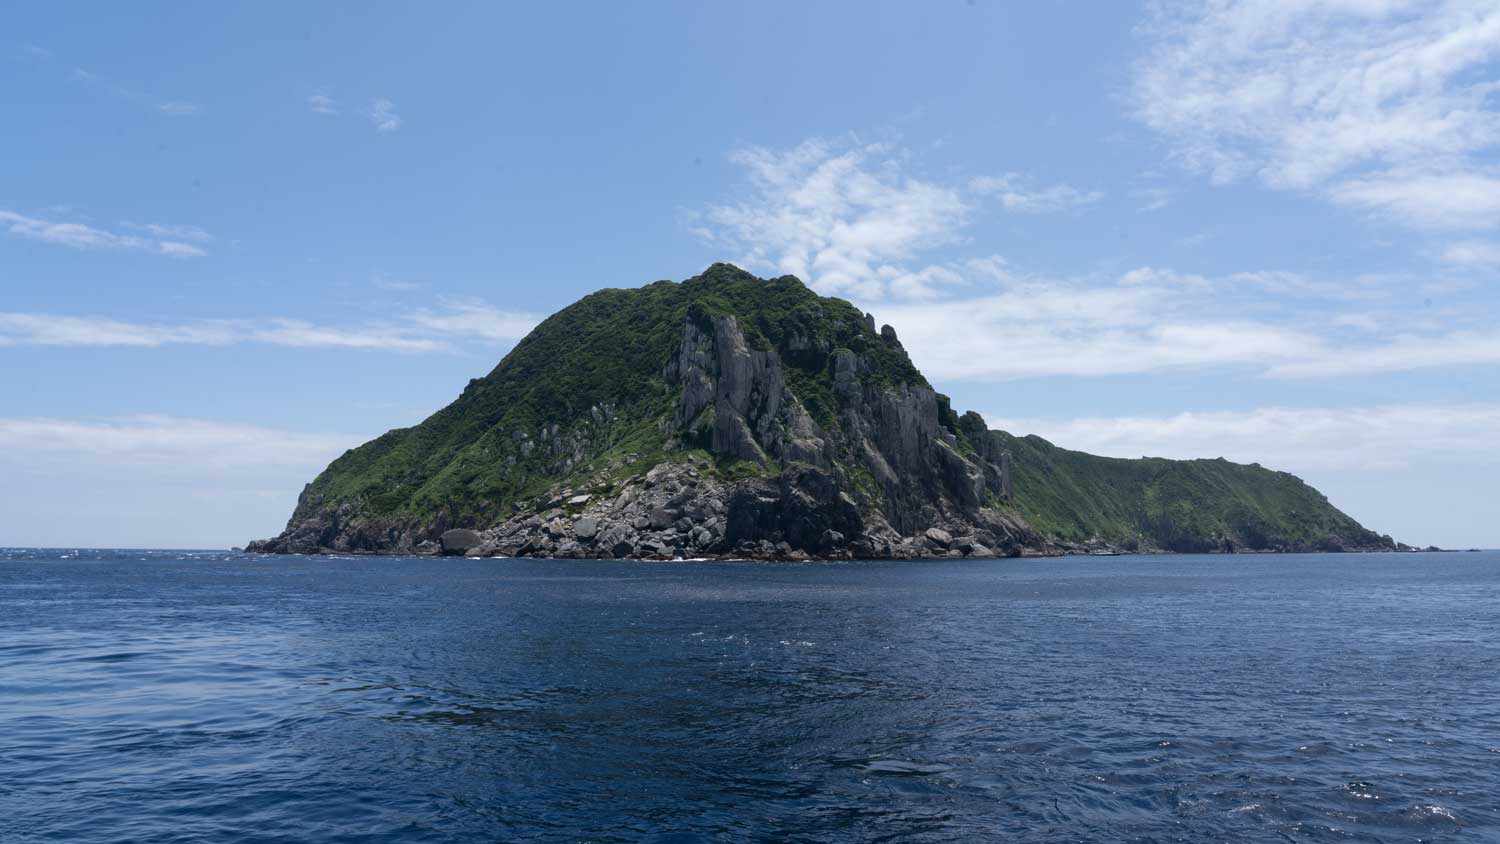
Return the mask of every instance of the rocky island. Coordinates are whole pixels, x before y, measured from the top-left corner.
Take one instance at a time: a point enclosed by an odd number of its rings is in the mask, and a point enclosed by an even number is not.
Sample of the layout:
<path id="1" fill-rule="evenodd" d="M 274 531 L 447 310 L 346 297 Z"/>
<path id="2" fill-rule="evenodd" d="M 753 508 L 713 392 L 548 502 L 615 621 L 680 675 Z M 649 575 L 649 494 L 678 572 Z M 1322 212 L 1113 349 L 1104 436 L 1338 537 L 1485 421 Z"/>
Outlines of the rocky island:
<path id="1" fill-rule="evenodd" d="M 729 264 L 716 264 L 692 279 L 596 292 L 543 321 L 485 377 L 473 380 L 456 400 L 415 427 L 394 430 L 339 457 L 305 488 L 283 534 L 248 544 L 246 551 L 279 553 L 450 554 L 587 558 L 676 558 L 828 559 L 1140 552 L 1396 550 L 1396 543 L 1361 526 L 1292 474 L 1222 460 L 1110 459 L 1059 448 L 1040 438 L 990 430 L 977 412 L 957 413 L 912 364 L 894 331 L 841 299 L 819 296 L 793 276 L 763 280 Z"/>

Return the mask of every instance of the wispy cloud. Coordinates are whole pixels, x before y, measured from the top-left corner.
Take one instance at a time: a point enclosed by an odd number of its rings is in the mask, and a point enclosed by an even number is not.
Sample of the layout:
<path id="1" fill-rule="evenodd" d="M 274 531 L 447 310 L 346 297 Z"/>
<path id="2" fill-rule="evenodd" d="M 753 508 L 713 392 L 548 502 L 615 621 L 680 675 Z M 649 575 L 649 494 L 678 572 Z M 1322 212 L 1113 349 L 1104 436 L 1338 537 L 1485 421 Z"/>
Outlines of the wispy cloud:
<path id="1" fill-rule="evenodd" d="M 526 336 L 540 320 L 533 314 L 500 310 L 474 299 L 447 300 L 442 311 L 418 310 L 411 318 L 418 325 L 444 336 L 462 336 L 501 342 L 515 342 Z"/>
<path id="2" fill-rule="evenodd" d="M 970 210 L 957 189 L 907 175 L 889 147 L 877 144 L 842 144 L 814 138 L 784 153 L 754 146 L 736 151 L 730 159 L 745 169 L 750 181 L 751 196 L 742 202 L 712 207 L 697 232 L 707 240 L 742 251 L 745 264 L 799 276 L 824 292 L 873 296 L 885 294 L 890 276 L 909 276 L 913 271 L 903 265 L 916 251 L 950 241 Z"/>
<path id="3" fill-rule="evenodd" d="M 750 174 L 750 196 L 742 202 L 713 206 L 697 219 L 696 233 L 756 270 L 798 275 L 822 292 L 846 295 L 896 328 L 917 364 L 931 377 L 984 380 L 1053 376 L 1096 376 L 1235 368 L 1249 375 L 1302 378 L 1500 363 L 1500 318 L 1481 310 L 1412 314 L 1408 303 L 1414 290 L 1459 290 L 1464 280 L 1356 274 L 1338 278 L 1278 268 L 1211 274 L 1145 265 L 1122 272 L 1058 277 L 1021 269 L 997 255 L 962 257 L 964 229 L 992 196 L 1001 199 L 996 213 L 1064 208 L 1093 197 L 1062 186 L 1032 187 L 1034 181 L 1018 175 L 948 184 L 912 175 L 912 154 L 890 145 L 843 144 L 814 139 L 782 153 L 754 147 L 732 156 Z M 1474 264 L 1483 252 L 1472 244 L 1460 252 Z"/>
<path id="4" fill-rule="evenodd" d="M 159 324 L 132 322 L 96 317 L 82 317 L 56 314 L 0 312 L 0 345 L 87 346 L 119 346 L 152 347 L 174 344 L 203 345 L 225 345 L 236 341 L 241 335 L 233 323 L 225 321 L 204 321 L 188 324 Z"/>
<path id="5" fill-rule="evenodd" d="M 1098 279 L 1019 279 L 1004 284 L 1002 290 L 985 295 L 922 303 L 864 303 L 878 318 L 897 327 L 904 344 L 922 371 L 935 378 L 998 380 L 1045 376 L 1105 376 L 1175 370 L 1204 371 L 1227 367 L 1273 378 L 1314 378 L 1500 364 L 1500 323 L 1481 315 L 1467 322 L 1447 317 L 1416 328 L 1418 321 L 1402 310 L 1341 312 L 1335 309 L 1351 300 L 1378 305 L 1385 301 L 1376 288 L 1316 280 L 1285 272 L 1241 273 L 1217 278 L 1142 266 L 1111 282 Z M 1305 318 L 1300 307 L 1287 308 L 1285 302 L 1319 303 Z M 1390 334 L 1387 325 L 1404 326 L 1402 333 Z"/>
<path id="6" fill-rule="evenodd" d="M 1334 349 L 1300 360 L 1284 360 L 1269 368 L 1268 375 L 1284 377 L 1328 377 L 1410 371 L 1435 368 L 1500 364 L 1500 331 L 1460 331 L 1437 333 L 1403 333 L 1385 342 L 1368 345 L 1363 344 Z"/>
<path id="7" fill-rule="evenodd" d="M 43 313 L 0 312 L 0 346 L 112 346 L 149 348 L 173 345 L 221 346 L 251 343 L 300 348 L 335 348 L 414 352 L 449 351 L 457 341 L 468 340 L 491 343 L 516 341 L 525 336 L 539 320 L 533 315 L 499 310 L 472 299 L 448 303 L 439 310 L 418 310 L 399 322 L 384 322 L 355 326 L 320 325 L 301 319 L 277 317 L 266 320 L 216 319 L 170 322 L 129 321 L 102 317 Z"/>
<path id="8" fill-rule="evenodd" d="M 1463 266 L 1492 267 L 1500 267 L 1500 242 L 1471 240 L 1452 243 L 1447 246 L 1440 257 L 1446 263 Z"/>
<path id="9" fill-rule="evenodd" d="M 371 284 L 380 289 L 395 292 L 412 292 L 422 289 L 422 285 L 414 282 L 391 278 L 380 272 L 375 272 L 371 278 Z"/>
<path id="10" fill-rule="evenodd" d="M 371 100 L 364 112 L 377 131 L 383 133 L 394 132 L 403 125 L 403 119 L 396 113 L 394 102 L 388 98 L 378 97 Z"/>
<path id="11" fill-rule="evenodd" d="M 1299 470 L 1311 468 L 1390 469 L 1437 461 L 1463 464 L 1500 462 L 1500 405 L 1398 404 L 1363 408 L 1261 408 L 1248 411 L 1189 412 L 1157 416 L 1099 416 L 1062 419 L 986 416 L 990 425 L 1019 435 L 1036 434 L 1065 447 L 1107 456 L 1126 457 L 1154 456 L 1181 459 L 1222 457 L 1239 462 L 1260 462 L 1273 468 Z"/>
<path id="12" fill-rule="evenodd" d="M 1159 210 L 1169 205 L 1174 197 L 1174 193 L 1171 189 L 1159 186 L 1137 188 L 1131 192 L 1131 196 L 1140 202 L 1138 210 L 1142 212 L 1149 212 Z"/>
<path id="13" fill-rule="evenodd" d="M 315 91 L 305 99 L 309 110 L 315 113 L 330 115 L 339 115 L 339 104 L 326 90 L 320 89 Z"/>
<path id="14" fill-rule="evenodd" d="M 1006 210 L 1029 213 L 1059 212 L 1078 208 L 1098 202 L 1105 195 L 1100 191 L 1079 189 L 1070 185 L 1062 184 L 1038 186 L 1022 173 L 1008 173 L 1001 176 L 977 177 L 970 182 L 970 189 L 977 193 L 997 198 Z"/>
<path id="15" fill-rule="evenodd" d="M 362 118 L 368 121 L 378 133 L 390 133 L 399 130 L 404 124 L 404 120 L 397 111 L 395 101 L 386 97 L 372 97 L 362 106 L 356 105 L 349 108 L 348 113 L 352 119 Z M 332 116 L 337 116 L 345 113 L 345 105 L 337 100 L 328 89 L 320 88 L 315 90 L 305 98 L 306 108 L 313 113 Z"/>
<path id="16" fill-rule="evenodd" d="M 742 201 L 709 207 L 692 229 L 703 240 L 733 250 L 745 266 L 798 276 L 823 292 L 871 298 L 931 299 L 946 287 L 965 283 L 966 268 L 960 263 L 916 261 L 918 253 L 955 243 L 961 230 L 991 197 L 1006 211 L 1031 213 L 1071 209 L 1096 201 L 1102 195 L 1062 185 L 1034 187 L 1030 178 L 1018 173 L 946 183 L 912 174 L 908 151 L 891 145 L 812 139 L 786 151 L 751 146 L 734 152 L 730 160 L 743 168 L 749 180 L 749 196 Z"/>
<path id="17" fill-rule="evenodd" d="M 1500 172 L 1489 172 L 1478 169 L 1462 172 L 1426 169 L 1422 170 L 1390 170 L 1348 179 L 1330 187 L 1330 195 L 1339 202 L 1383 212 L 1414 225 L 1428 228 L 1475 229 L 1491 228 L 1500 223 Z"/>
<path id="18" fill-rule="evenodd" d="M 1389 0 L 1301 3 L 1278 0 L 1171 0 L 1159 4 L 1144 28 L 1148 48 L 1134 70 L 1134 109 L 1144 123 L 1168 139 L 1181 161 L 1222 183 L 1253 176 L 1271 187 L 1320 191 L 1336 202 L 1386 214 L 1410 224 L 1437 227 L 1490 227 L 1500 222 L 1500 175 L 1487 157 L 1500 142 L 1500 113 L 1492 64 L 1500 54 L 1500 6 L 1463 0 Z"/>
<path id="19" fill-rule="evenodd" d="M 1119 285 L 1126 287 L 1137 287 L 1154 286 L 1167 288 L 1178 287 L 1200 290 L 1208 288 L 1212 283 L 1201 274 L 1185 273 L 1170 269 L 1147 266 L 1143 266 L 1128 271 L 1119 278 Z"/>
<path id="20" fill-rule="evenodd" d="M 202 243 L 212 239 L 205 232 L 194 227 L 179 227 L 125 224 L 130 228 L 143 232 L 143 235 L 120 234 L 81 223 L 46 220 L 0 209 L 0 224 L 12 236 L 80 249 L 118 249 L 151 252 L 172 257 L 195 257 L 208 254 L 203 248 L 183 242 L 184 238 Z"/>
<path id="21" fill-rule="evenodd" d="M 149 469 L 172 473 L 225 470 L 253 470 L 287 465 L 321 470 L 323 464 L 367 438 L 360 435 L 292 432 L 253 425 L 154 415 L 147 415 L 105 420 L 63 420 L 43 418 L 0 418 L 0 455 L 53 464 L 60 460 L 95 461 L 106 457 L 114 468 Z"/>
<path id="22" fill-rule="evenodd" d="M 100 544 L 160 547 L 225 547 L 279 531 L 295 501 L 296 491 L 343 452 L 370 438 L 364 434 L 284 430 L 266 426 L 157 415 L 97 419 L 0 418 L 0 474 L 15 481 L 0 489 L 0 506 L 7 515 L 2 541 L 27 545 Z"/>
<path id="23" fill-rule="evenodd" d="M 1099 376 L 1139 373 L 1178 368 L 1245 367 L 1257 372 L 1269 363 L 1303 361 L 1326 351 L 1318 335 L 1296 327 L 1229 315 L 1194 314 L 1179 304 L 1183 299 L 1182 288 L 1135 282 L 1098 287 L 1063 281 L 1037 281 L 1018 284 L 993 295 L 929 303 L 868 305 L 879 319 L 897 327 L 903 343 L 925 374 L 940 379 L 998 380 L 1040 376 Z"/>
<path id="24" fill-rule="evenodd" d="M 203 111 L 203 106 L 199 103 L 182 100 L 159 98 L 81 67 L 74 66 L 67 70 L 67 75 L 77 82 L 83 83 L 104 91 L 115 98 L 129 102 L 137 106 L 148 108 L 159 114 L 176 117 L 197 115 Z M 39 65 L 54 65 L 55 55 L 51 50 L 35 45 L 28 44 L 21 47 L 22 54 Z"/>
<path id="25" fill-rule="evenodd" d="M 215 238 L 201 227 L 186 225 L 141 224 L 128 222 L 121 223 L 123 227 L 145 232 L 159 239 L 204 243 L 210 242 Z"/>
<path id="26" fill-rule="evenodd" d="M 273 318 L 268 326 L 251 330 L 244 335 L 246 340 L 274 345 L 307 348 L 327 347 L 334 348 L 369 349 L 408 352 L 429 352 L 445 349 L 447 344 L 440 338 L 414 336 L 409 328 L 398 326 L 375 326 L 353 329 L 319 326 L 302 320 L 283 318 Z"/>

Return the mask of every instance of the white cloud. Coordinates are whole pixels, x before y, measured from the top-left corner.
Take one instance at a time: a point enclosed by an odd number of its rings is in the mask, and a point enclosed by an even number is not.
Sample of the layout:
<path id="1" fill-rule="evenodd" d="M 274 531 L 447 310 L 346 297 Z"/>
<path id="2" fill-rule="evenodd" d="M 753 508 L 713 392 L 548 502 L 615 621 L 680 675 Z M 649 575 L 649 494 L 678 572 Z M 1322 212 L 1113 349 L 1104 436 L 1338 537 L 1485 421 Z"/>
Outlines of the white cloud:
<path id="1" fill-rule="evenodd" d="M 101 318 L 49 314 L 0 312 L 0 342 L 9 345 L 76 346 L 119 346 L 154 347 L 171 344 L 208 345 L 225 345 L 236 341 L 239 333 L 231 323 L 206 321 L 194 324 L 174 325 L 137 323 Z"/>
<path id="2" fill-rule="evenodd" d="M 185 116 L 197 114 L 201 112 L 202 108 L 199 104 L 184 102 L 174 102 L 163 102 L 157 106 L 159 111 L 165 114 L 175 116 Z"/>
<path id="3" fill-rule="evenodd" d="M 1441 258 L 1446 263 L 1463 266 L 1490 267 L 1500 267 L 1500 242 L 1470 240 L 1452 243 L 1443 252 Z"/>
<path id="4" fill-rule="evenodd" d="M 411 336 L 407 329 L 380 326 L 358 329 L 345 329 L 321 326 L 295 319 L 275 318 L 270 321 L 270 327 L 251 330 L 245 335 L 248 340 L 275 345 L 306 348 L 313 347 L 329 347 L 414 352 L 438 351 L 446 347 L 442 339 Z"/>
<path id="5" fill-rule="evenodd" d="M 1378 302 L 1398 280 L 1340 284 L 1283 272 L 1240 273 L 1217 278 L 1144 266 L 1123 274 L 1116 281 L 1021 279 L 1012 275 L 999 292 L 934 302 L 864 302 L 860 305 L 896 328 L 906 349 L 923 373 L 938 379 L 1000 380 L 1045 376 L 1103 376 L 1185 369 L 1240 368 L 1251 374 L 1280 378 L 1333 377 L 1500 363 L 1500 327 L 1481 316 L 1468 325 L 1447 317 L 1420 322 L 1401 310 L 1328 311 L 1325 303 L 1359 299 Z M 1287 308 L 1288 297 L 1295 301 L 1324 303 L 1304 315 L 1301 307 Z M 1402 333 L 1390 334 L 1390 325 L 1403 326 Z"/>
<path id="6" fill-rule="evenodd" d="M 183 238 L 205 241 L 211 239 L 205 232 L 195 227 L 176 227 L 126 224 L 131 228 L 145 232 L 151 236 L 120 234 L 80 223 L 51 221 L 23 215 L 12 211 L 0 209 L 0 225 L 12 236 L 80 249 L 116 249 L 151 252 L 172 257 L 195 257 L 208 254 L 201 247 L 182 242 Z M 162 239 L 165 235 L 176 239 Z"/>
<path id="7" fill-rule="evenodd" d="M 1066 184 L 1059 184 L 1042 187 L 1033 187 L 1027 177 L 1018 173 L 1009 173 L 998 177 L 981 177 L 971 180 L 970 187 L 975 193 L 996 197 L 1007 210 L 1031 213 L 1057 212 L 1073 209 L 1095 203 L 1104 197 L 1101 191 L 1084 191 Z"/>
<path id="8" fill-rule="evenodd" d="M 1435 334 L 1403 334 L 1379 345 L 1344 347 L 1302 360 L 1284 360 L 1269 368 L 1269 375 L 1286 377 L 1328 377 L 1410 371 L 1432 368 L 1500 364 L 1500 331 L 1459 331 Z"/>
<path id="9" fill-rule="evenodd" d="M 290 318 L 272 318 L 259 322 L 240 319 L 201 320 L 180 322 L 133 322 L 107 318 L 43 313 L 0 312 L 0 346 L 116 346 L 150 348 L 171 345 L 220 346 L 247 342 L 298 348 L 340 348 L 414 352 L 450 350 L 454 341 L 513 342 L 525 336 L 540 321 L 535 315 L 498 310 L 476 300 L 449 301 L 439 310 L 421 309 L 399 323 L 382 322 L 358 326 L 328 326 Z"/>
<path id="10" fill-rule="evenodd" d="M 526 336 L 540 321 L 536 315 L 522 312 L 514 312 L 497 309 L 476 300 L 465 299 L 446 302 L 444 311 L 419 310 L 411 317 L 415 323 L 442 335 L 469 337 L 502 342 L 514 342 Z"/>
<path id="11" fill-rule="evenodd" d="M 1182 367 L 1243 366 L 1258 372 L 1270 363 L 1308 360 L 1325 351 L 1319 336 L 1296 328 L 1229 316 L 1192 315 L 1180 305 L 1181 291 L 1152 285 L 1089 287 L 1061 282 L 1036 282 L 1017 285 L 997 295 L 933 303 L 867 306 L 879 320 L 894 325 L 917 366 L 930 378 L 987 380 L 1056 375 L 1093 376 L 1139 373 Z"/>
<path id="12" fill-rule="evenodd" d="M 211 242 L 214 238 L 208 232 L 197 226 L 184 225 L 141 224 L 126 222 L 122 224 L 128 228 L 146 232 L 153 236 L 161 239 L 199 243 Z"/>
<path id="13" fill-rule="evenodd" d="M 1160 3 L 1144 28 L 1149 48 L 1134 70 L 1133 101 L 1139 118 L 1171 141 L 1178 156 L 1189 166 L 1210 173 L 1219 183 L 1253 175 L 1272 187 L 1322 190 L 1337 202 L 1386 213 L 1414 225 L 1450 227 L 1493 226 L 1500 220 L 1500 202 L 1494 199 L 1497 178 L 1484 163 L 1500 142 L 1500 112 L 1496 108 L 1495 60 L 1500 57 L 1500 6 L 1469 0 L 1241 0 L 1180 0 Z"/>
<path id="14" fill-rule="evenodd" d="M 1298 272 L 1283 270 L 1259 270 L 1232 273 L 1226 279 L 1237 284 L 1251 286 L 1261 291 L 1277 295 L 1282 302 L 1291 297 L 1352 301 L 1378 299 L 1387 295 L 1393 286 L 1399 287 L 1410 283 L 1409 279 L 1392 278 L 1374 274 L 1364 274 L 1338 279 L 1319 278 Z"/>
<path id="15" fill-rule="evenodd" d="M 8 231 L 11 235 L 80 249 L 101 248 L 149 248 L 149 243 L 141 238 L 120 235 L 78 223 L 55 222 L 24 216 L 10 211 L 0 210 L 0 223 L 9 224 Z"/>
<path id="16" fill-rule="evenodd" d="M 208 254 L 205 250 L 195 245 L 174 241 L 160 241 L 158 245 L 158 250 L 161 254 L 173 257 L 199 257 Z"/>
<path id="17" fill-rule="evenodd" d="M 974 178 L 962 183 L 946 184 L 912 175 L 907 151 L 889 145 L 812 139 L 784 152 L 754 146 L 736 151 L 730 158 L 747 172 L 751 190 L 746 201 L 710 207 L 693 231 L 708 242 L 734 250 L 740 263 L 758 270 L 796 275 L 824 293 L 874 298 L 930 299 L 973 276 L 995 278 L 993 258 L 925 264 L 914 260 L 921 252 L 952 244 L 984 199 L 995 197 L 1006 211 L 1029 213 L 1067 210 L 1097 201 L 1103 195 L 1063 185 L 1035 187 L 1024 174 Z"/>
<path id="18" fill-rule="evenodd" d="M 403 125 L 402 119 L 395 111 L 395 105 L 392 100 L 382 97 L 378 97 L 371 100 L 364 113 L 375 127 L 378 132 L 386 133 L 395 131 Z"/>
<path id="19" fill-rule="evenodd" d="M 1331 187 L 1330 192 L 1335 201 L 1386 212 L 1415 226 L 1438 228 L 1468 229 L 1491 228 L 1500 222 L 1500 178 L 1486 172 L 1430 172 L 1387 171 L 1350 179 Z"/>
<path id="20" fill-rule="evenodd" d="M 1127 286 L 1157 285 L 1162 286 L 1177 286 L 1204 289 L 1211 283 L 1202 275 L 1181 273 L 1174 270 L 1144 266 L 1126 272 L 1120 279 L 1120 284 Z"/>
<path id="21" fill-rule="evenodd" d="M 1271 467 L 1298 471 L 1308 468 L 1389 469 L 1436 461 L 1462 465 L 1500 462 L 1500 405 L 1401 404 L 1363 408 L 1262 408 L 1246 411 L 1189 412 L 1163 416 L 1088 417 L 1065 419 L 986 417 L 989 425 L 1018 435 L 1035 434 L 1067 448 L 1113 457 L 1155 456 L 1181 459 L 1222 457 L 1239 463 L 1260 462 Z"/>
<path id="22" fill-rule="evenodd" d="M 705 240 L 742 251 L 745 265 L 798 276 L 823 292 L 873 296 L 886 294 L 892 279 L 918 291 L 936 279 L 931 270 L 904 265 L 918 251 L 951 241 L 970 210 L 958 189 L 905 175 L 897 151 L 880 144 L 839 144 L 814 138 L 784 153 L 756 147 L 739 150 L 730 157 L 748 172 L 753 195 L 742 203 L 712 207 L 706 214 L 708 225 L 696 230 Z"/>
<path id="23" fill-rule="evenodd" d="M 754 147 L 733 157 L 750 172 L 751 196 L 742 203 L 713 207 L 700 219 L 699 236 L 740 252 L 749 267 L 800 276 L 821 292 L 846 295 L 896 328 L 917 365 L 932 378 L 997 379 L 1062 375 L 1097 376 L 1234 367 L 1253 375 L 1301 378 L 1494 363 L 1500 324 L 1482 311 L 1411 314 L 1409 296 L 1447 281 L 1371 273 L 1338 278 L 1278 269 L 1211 275 L 1145 265 L 1120 274 L 1053 279 L 1028 275 L 998 256 L 933 260 L 925 253 L 958 244 L 967 220 L 980 205 L 968 198 L 981 190 L 1002 195 L 1001 205 L 1058 207 L 1057 199 L 1002 198 L 1025 180 L 971 181 L 965 191 L 911 176 L 907 152 L 884 145 L 841 145 L 813 139 L 782 154 Z M 1386 327 L 1399 325 L 1404 333 L 1392 337 Z"/>
<path id="24" fill-rule="evenodd" d="M 340 114 L 338 103 L 325 91 L 320 89 L 310 94 L 306 99 L 306 103 L 310 111 L 321 114 L 334 115 Z"/>

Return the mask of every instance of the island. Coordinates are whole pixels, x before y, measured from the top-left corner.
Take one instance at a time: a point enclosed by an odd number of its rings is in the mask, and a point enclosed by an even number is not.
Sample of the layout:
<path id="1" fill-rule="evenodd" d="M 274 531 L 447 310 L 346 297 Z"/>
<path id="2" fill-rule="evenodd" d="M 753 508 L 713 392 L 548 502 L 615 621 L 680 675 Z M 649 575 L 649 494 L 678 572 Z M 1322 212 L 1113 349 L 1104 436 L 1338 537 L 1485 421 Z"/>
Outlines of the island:
<path id="1" fill-rule="evenodd" d="M 842 299 L 820 296 L 792 275 L 766 280 L 722 262 L 687 280 L 597 291 L 543 321 L 485 377 L 472 380 L 457 399 L 414 427 L 396 429 L 341 455 L 305 488 L 283 533 L 247 544 L 247 552 L 626 558 L 856 559 L 1180 552 L 1283 552 L 1399 550 L 1399 544 L 1360 525 L 1292 474 L 1221 460 L 1113 459 L 1060 448 L 1038 437 L 990 430 L 979 413 L 956 411 L 915 367 L 894 331 Z"/>

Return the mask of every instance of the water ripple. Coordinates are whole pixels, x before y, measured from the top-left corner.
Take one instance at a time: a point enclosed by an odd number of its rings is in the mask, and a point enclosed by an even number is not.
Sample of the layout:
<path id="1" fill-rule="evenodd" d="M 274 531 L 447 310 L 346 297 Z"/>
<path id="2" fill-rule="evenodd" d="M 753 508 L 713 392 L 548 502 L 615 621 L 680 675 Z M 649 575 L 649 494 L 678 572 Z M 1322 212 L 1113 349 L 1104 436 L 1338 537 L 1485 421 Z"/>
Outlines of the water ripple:
<path id="1" fill-rule="evenodd" d="M 271 558 L 219 553 L 0 550 L 0 841 L 8 842 L 784 842 L 1483 841 L 1500 840 L 1500 641 L 1500 555 L 1156 558 L 820 565 Z"/>

